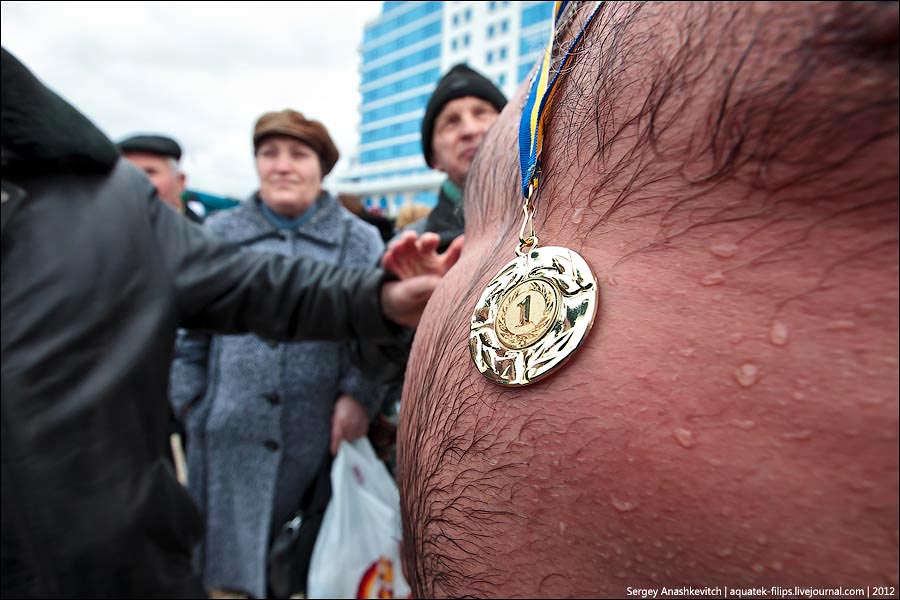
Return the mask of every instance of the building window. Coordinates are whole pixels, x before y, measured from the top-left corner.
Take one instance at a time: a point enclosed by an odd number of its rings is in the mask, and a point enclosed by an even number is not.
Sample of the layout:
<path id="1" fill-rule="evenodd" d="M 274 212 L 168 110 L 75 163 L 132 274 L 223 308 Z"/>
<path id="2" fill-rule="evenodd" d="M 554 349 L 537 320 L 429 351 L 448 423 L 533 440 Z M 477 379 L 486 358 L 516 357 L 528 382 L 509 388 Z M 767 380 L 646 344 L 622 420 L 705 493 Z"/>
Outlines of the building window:
<path id="1" fill-rule="evenodd" d="M 489 51 L 486 56 L 486 60 L 487 64 L 492 64 L 493 62 L 494 54 L 493 56 L 493 51 Z"/>
<path id="2" fill-rule="evenodd" d="M 490 1 L 488 7 L 490 12 L 492 12 L 496 9 L 497 3 L 496 1 Z"/>
<path id="3" fill-rule="evenodd" d="M 490 39 L 494 37 L 495 32 L 495 28 L 493 24 L 492 24 L 487 27 L 487 35 L 488 39 Z"/>
<path id="4" fill-rule="evenodd" d="M 506 75 L 501 73 L 498 77 L 497 81 L 498 87 L 502 87 L 505 85 L 506 79 Z"/>
<path id="5" fill-rule="evenodd" d="M 501 23 L 501 32 L 506 33 L 508 32 L 509 28 L 509 21 L 505 19 Z"/>
<path id="6" fill-rule="evenodd" d="M 464 48 L 468 48 L 470 44 L 470 36 L 467 32 L 463 37 L 463 46 Z"/>
<path id="7" fill-rule="evenodd" d="M 457 39 L 454 38 L 451 42 L 451 48 L 454 52 L 455 51 L 458 49 L 458 43 Z"/>
<path id="8" fill-rule="evenodd" d="M 458 26 L 459 24 L 459 14 L 454 14 L 453 17 L 452 21 L 454 26 Z"/>
<path id="9" fill-rule="evenodd" d="M 470 22 L 472 17 L 472 13 L 470 8 L 465 9 L 465 20 L 466 22 Z"/>
<path id="10" fill-rule="evenodd" d="M 507 56 L 507 49 L 506 47 L 502 47 L 499 51 L 499 60 L 501 61 L 506 60 Z"/>

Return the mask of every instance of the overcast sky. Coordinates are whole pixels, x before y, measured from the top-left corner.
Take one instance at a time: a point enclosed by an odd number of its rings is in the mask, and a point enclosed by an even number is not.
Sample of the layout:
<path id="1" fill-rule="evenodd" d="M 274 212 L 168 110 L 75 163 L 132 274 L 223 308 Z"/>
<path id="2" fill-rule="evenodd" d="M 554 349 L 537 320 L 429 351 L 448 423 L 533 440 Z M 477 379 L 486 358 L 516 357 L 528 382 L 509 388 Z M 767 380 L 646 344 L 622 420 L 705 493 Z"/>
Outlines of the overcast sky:
<path id="1" fill-rule="evenodd" d="M 334 173 L 343 172 L 358 140 L 359 52 L 364 23 L 380 15 L 381 2 L 41 2 L 2 2 L 2 45 L 26 65 L 40 79 L 85 114 L 115 141 L 133 132 L 167 132 L 180 141 L 185 152 L 182 161 L 190 187 L 211 193 L 243 198 L 257 188 L 252 156 L 252 128 L 257 118 L 266 111 L 293 108 L 326 124 L 342 155 Z"/>

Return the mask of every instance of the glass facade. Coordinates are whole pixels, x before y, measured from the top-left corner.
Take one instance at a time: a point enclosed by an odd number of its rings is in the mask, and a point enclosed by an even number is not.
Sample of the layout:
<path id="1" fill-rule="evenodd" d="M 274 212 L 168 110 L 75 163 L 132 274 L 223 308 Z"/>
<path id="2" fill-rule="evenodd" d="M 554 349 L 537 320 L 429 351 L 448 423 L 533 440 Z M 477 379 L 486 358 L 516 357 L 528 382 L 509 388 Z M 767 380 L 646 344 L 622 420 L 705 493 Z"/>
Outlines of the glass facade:
<path id="1" fill-rule="evenodd" d="M 360 143 L 364 145 L 369 144 L 407 135 L 420 133 L 421 123 L 422 118 L 416 118 L 404 121 L 372 129 L 362 132 Z"/>
<path id="2" fill-rule="evenodd" d="M 366 25 L 360 50 L 361 68 L 359 145 L 349 173 L 337 181 L 337 191 L 360 195 L 367 206 L 392 215 L 403 203 L 418 202 L 433 206 L 437 199 L 437 191 L 446 176 L 426 166 L 422 155 L 420 132 L 425 107 L 440 76 L 457 63 L 466 63 L 492 80 L 510 97 L 528 73 L 543 49 L 549 34 L 553 2 L 468 1 L 460 2 L 383 2 L 381 15 Z"/>

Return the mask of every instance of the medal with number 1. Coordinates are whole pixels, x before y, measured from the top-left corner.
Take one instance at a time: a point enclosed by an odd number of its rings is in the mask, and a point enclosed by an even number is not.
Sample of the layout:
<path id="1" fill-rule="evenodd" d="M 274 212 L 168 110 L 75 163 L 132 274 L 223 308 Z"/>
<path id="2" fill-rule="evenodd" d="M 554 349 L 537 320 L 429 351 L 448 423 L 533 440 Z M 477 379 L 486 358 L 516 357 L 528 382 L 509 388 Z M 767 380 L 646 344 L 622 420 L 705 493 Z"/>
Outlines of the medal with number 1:
<path id="1" fill-rule="evenodd" d="M 522 386 L 538 381 L 559 369 L 580 346 L 591 329 L 599 305 L 599 290 L 595 277 L 585 260 L 573 250 L 561 247 L 539 247 L 533 224 L 534 207 L 532 201 L 539 182 L 539 167 L 545 115 L 560 75 L 572 55 L 572 51 L 602 4 L 598 2 L 548 84 L 553 37 L 531 87 L 520 124 L 520 162 L 525 200 L 523 206 L 524 218 L 516 250 L 517 258 L 506 264 L 487 286 L 478 301 L 471 319 L 469 345 L 471 355 L 477 369 L 487 378 L 501 385 Z M 568 2 L 555 2 L 555 24 L 559 23 Z"/>

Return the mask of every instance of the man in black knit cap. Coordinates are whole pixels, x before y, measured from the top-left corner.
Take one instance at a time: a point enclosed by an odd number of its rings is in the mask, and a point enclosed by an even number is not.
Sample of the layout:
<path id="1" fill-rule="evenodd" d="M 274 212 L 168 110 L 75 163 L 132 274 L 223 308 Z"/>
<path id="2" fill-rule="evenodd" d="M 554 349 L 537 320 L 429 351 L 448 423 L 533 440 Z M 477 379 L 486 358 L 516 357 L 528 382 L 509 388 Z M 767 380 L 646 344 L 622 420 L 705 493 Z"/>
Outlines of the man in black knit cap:
<path id="1" fill-rule="evenodd" d="M 464 64 L 458 64 L 449 70 L 439 82 L 427 105 L 421 132 L 423 154 L 428 165 L 447 174 L 449 178 L 442 184 L 437 205 L 423 223 L 419 222 L 414 229 L 438 233 L 441 238 L 439 250 L 443 251 L 454 238 L 462 234 L 464 230 L 464 220 L 462 196 L 465 179 L 475 154 L 486 132 L 497 119 L 507 100 L 503 93 L 489 80 Z"/>

